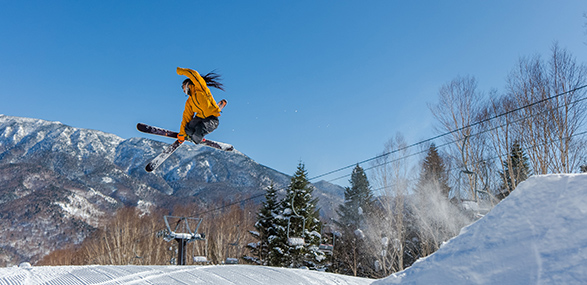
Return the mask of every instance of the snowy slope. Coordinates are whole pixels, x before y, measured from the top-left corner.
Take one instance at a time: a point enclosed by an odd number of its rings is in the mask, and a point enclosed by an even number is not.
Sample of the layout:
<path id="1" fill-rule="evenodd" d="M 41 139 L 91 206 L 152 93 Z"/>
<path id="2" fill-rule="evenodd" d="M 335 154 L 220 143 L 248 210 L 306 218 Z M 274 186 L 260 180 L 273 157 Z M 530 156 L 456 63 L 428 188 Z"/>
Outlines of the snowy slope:
<path id="1" fill-rule="evenodd" d="M 244 265 L 230 265 L 228 266 L 81 266 L 59 267 L 46 267 L 12 268 L 0 269 L 0 284 L 53 284 L 57 285 L 66 284 L 240 284 L 244 285 L 251 284 L 269 284 L 273 285 L 284 284 L 333 284 L 342 285 L 347 284 L 351 285 L 370 284 L 374 280 L 306 270 L 278 268 Z"/>
<path id="2" fill-rule="evenodd" d="M 523 183 L 507 198 L 482 219 L 462 230 L 461 234 L 446 243 L 434 254 L 416 263 L 411 267 L 374 284 L 587 284 L 587 174 L 568 174 L 539 176 L 532 177 Z"/>
<path id="3" fill-rule="evenodd" d="M 411 268 L 381 280 L 365 279 L 312 271 L 244 265 L 224 266 L 106 266 L 21 267 L 0 268 L 0 284 L 119 284 L 123 283 L 146 284 L 343 284 L 580 284 L 587 284 L 587 174 L 568 174 L 539 176 L 532 177 L 522 184 L 507 198 L 482 219 L 462 230 L 461 234 L 443 245 L 436 253 L 415 263 Z"/>

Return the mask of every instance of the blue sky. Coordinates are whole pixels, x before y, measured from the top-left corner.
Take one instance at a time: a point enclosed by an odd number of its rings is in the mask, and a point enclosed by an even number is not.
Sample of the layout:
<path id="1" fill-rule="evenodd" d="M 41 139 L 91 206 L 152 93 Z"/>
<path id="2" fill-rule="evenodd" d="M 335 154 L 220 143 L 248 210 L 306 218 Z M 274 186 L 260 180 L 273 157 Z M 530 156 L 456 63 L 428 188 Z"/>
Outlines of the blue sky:
<path id="1" fill-rule="evenodd" d="M 293 174 L 299 161 L 305 162 L 310 178 L 370 158 L 382 152 L 385 143 L 399 131 L 410 144 L 434 136 L 434 120 L 426 104 L 435 103 L 439 87 L 458 76 L 471 75 L 476 77 L 481 91 L 502 90 L 507 76 L 520 57 L 539 54 L 546 57 L 555 41 L 582 62 L 587 62 L 586 0 L 534 1 L 150 1 L 0 1 L 0 114 L 58 121 L 75 127 L 95 129 L 127 138 L 144 137 L 169 142 L 173 140 L 140 134 L 135 127 L 138 121 L 174 130 L 178 130 L 186 98 L 179 87 L 184 78 L 175 73 L 176 66 L 192 68 L 204 73 L 214 70 L 223 75 L 226 92 L 211 88 L 216 100 L 224 98 L 230 102 L 220 119 L 220 127 L 207 138 L 233 144 L 239 150 L 260 163 L 288 174 Z M 324 178 L 328 180 L 351 172 L 347 170 Z M 345 185 L 348 178 L 333 182 Z"/>

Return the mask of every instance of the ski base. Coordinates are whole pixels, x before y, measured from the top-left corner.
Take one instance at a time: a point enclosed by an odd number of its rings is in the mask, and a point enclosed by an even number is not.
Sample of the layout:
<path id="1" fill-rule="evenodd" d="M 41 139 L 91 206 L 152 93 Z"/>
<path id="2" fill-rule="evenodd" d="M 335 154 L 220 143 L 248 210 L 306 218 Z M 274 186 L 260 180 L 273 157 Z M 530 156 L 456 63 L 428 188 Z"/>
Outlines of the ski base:
<path id="1" fill-rule="evenodd" d="M 173 138 L 177 138 L 178 133 L 176 132 L 157 127 L 152 126 L 142 123 L 137 123 L 137 129 L 142 132 L 152 134 Z M 232 151 L 235 149 L 232 145 L 207 139 L 203 139 L 205 140 L 199 144 L 204 145 L 225 151 Z"/>
<path id="2" fill-rule="evenodd" d="M 177 139 L 174 143 L 169 146 L 160 154 L 148 163 L 145 169 L 147 172 L 151 172 L 155 170 L 157 168 L 170 156 L 181 146 L 181 142 Z"/>
<path id="3" fill-rule="evenodd" d="M 215 148 L 221 150 L 225 151 L 230 152 L 234 150 L 234 148 L 232 145 L 224 143 L 214 141 L 206 139 L 204 139 L 204 141 L 200 143 L 200 144 Z"/>

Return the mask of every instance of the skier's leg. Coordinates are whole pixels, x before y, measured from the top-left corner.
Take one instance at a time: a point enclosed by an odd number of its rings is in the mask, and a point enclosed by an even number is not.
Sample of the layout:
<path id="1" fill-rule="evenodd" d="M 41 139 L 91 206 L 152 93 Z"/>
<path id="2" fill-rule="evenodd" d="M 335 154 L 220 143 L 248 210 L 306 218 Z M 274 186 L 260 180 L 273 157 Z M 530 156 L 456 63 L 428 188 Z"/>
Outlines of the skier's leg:
<path id="1" fill-rule="evenodd" d="M 198 144 L 201 143 L 205 135 L 209 134 L 217 128 L 219 124 L 218 118 L 214 116 L 210 116 L 204 119 L 202 119 L 197 117 L 192 120 L 186 127 L 186 133 L 194 143 Z"/>
<path id="2" fill-rule="evenodd" d="M 210 116 L 202 120 L 202 134 L 203 136 L 208 134 L 215 130 L 218 126 L 219 124 L 219 120 L 217 117 L 213 116 Z"/>
<path id="3" fill-rule="evenodd" d="M 197 134 L 200 139 L 199 142 L 201 143 L 205 135 L 209 134 L 217 128 L 219 124 L 219 121 L 217 117 L 213 116 L 210 116 L 202 120 L 201 123 L 196 126 L 195 135 Z"/>
<path id="4" fill-rule="evenodd" d="M 197 144 L 201 142 L 203 138 L 203 136 L 199 135 L 199 129 L 201 128 L 200 126 L 202 123 L 202 119 L 196 116 L 185 126 L 185 131 L 187 135 L 187 139 Z"/>

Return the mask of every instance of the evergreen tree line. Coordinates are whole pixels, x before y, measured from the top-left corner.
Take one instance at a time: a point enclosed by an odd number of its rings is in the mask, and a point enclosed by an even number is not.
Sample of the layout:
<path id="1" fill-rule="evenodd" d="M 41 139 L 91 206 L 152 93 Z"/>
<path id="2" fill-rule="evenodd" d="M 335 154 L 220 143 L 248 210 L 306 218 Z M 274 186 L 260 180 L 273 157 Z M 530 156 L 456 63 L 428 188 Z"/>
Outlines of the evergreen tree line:
<path id="1" fill-rule="evenodd" d="M 423 163 L 419 181 L 415 187 L 415 193 L 408 195 L 375 195 L 363 167 L 357 165 L 351 174 L 350 187 L 345 188 L 344 201 L 337 209 L 338 217 L 324 230 L 325 224 L 320 221 L 315 207 L 317 200 L 312 198 L 312 185 L 307 181 L 305 167 L 301 163 L 284 193 L 280 193 L 273 185 L 267 188 L 264 201 L 257 215 L 256 230 L 250 233 L 258 241 L 248 245 L 251 254 L 245 258 L 250 262 L 261 265 L 322 270 L 355 276 L 379 278 L 404 269 L 420 258 L 435 252 L 443 242 L 457 235 L 460 229 L 472 221 L 471 213 L 450 202 L 448 194 L 450 192 L 445 165 L 435 146 L 431 145 L 427 155 Z"/>
<path id="2" fill-rule="evenodd" d="M 314 189 L 307 177 L 307 172 L 304 165 L 300 163 L 281 199 L 278 190 L 272 185 L 268 187 L 264 202 L 258 212 L 257 221 L 254 226 L 256 230 L 250 233 L 259 241 L 247 245 L 252 253 L 245 258 L 253 263 L 261 265 L 296 268 L 306 268 L 318 270 L 326 268 L 327 253 L 319 248 L 325 242 L 321 233 L 323 225 L 319 218 L 319 212 L 316 207 L 317 199 L 312 197 Z"/>

